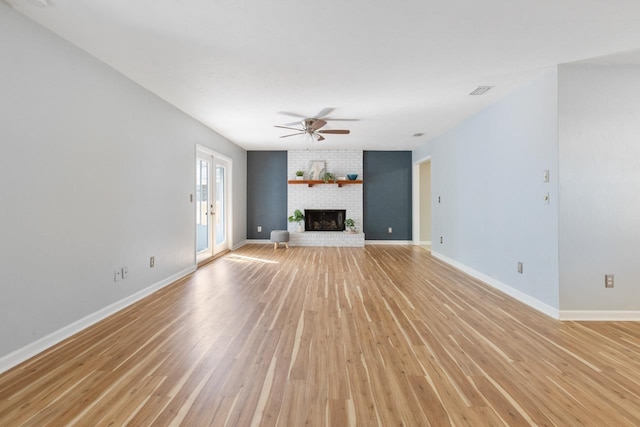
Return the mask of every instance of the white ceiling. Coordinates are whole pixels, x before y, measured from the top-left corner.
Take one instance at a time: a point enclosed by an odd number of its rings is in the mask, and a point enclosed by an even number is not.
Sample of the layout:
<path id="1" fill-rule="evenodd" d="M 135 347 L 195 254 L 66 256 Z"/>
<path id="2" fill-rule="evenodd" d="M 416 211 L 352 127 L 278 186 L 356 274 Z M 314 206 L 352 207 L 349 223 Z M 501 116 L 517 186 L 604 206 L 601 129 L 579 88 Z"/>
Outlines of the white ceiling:
<path id="1" fill-rule="evenodd" d="M 313 1 L 294 0 L 4 0 L 19 10 L 244 148 L 252 150 L 267 149 L 336 148 L 410 150 L 443 133 L 458 123 L 556 64 L 570 62 L 640 48 L 640 1 L 636 0 L 338 0 Z M 280 139 L 288 131 L 272 127 L 296 120 L 278 112 L 292 112 L 312 117 L 326 107 L 335 107 L 331 117 L 360 119 L 352 122 L 330 122 L 324 129 L 349 128 L 351 135 L 328 135 L 324 142 L 313 142 L 303 136 Z M 467 96 L 477 85 L 491 85 L 496 87 L 483 96 Z M 38 2 L 49 2 L 49 7 L 37 7 Z M 420 131 L 423 137 L 411 136 Z"/>

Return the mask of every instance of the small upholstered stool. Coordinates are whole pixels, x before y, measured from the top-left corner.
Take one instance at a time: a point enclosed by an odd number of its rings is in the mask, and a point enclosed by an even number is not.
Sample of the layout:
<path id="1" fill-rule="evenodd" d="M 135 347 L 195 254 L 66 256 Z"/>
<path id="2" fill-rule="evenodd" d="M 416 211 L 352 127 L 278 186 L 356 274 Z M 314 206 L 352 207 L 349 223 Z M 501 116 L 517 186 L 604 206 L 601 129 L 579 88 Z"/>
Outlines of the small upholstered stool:
<path id="1" fill-rule="evenodd" d="M 275 243 L 274 244 L 274 249 L 278 249 L 279 243 L 284 243 L 286 248 L 288 249 L 288 245 L 290 234 L 289 236 L 289 231 L 283 230 L 272 230 L 270 236 L 270 240 Z"/>

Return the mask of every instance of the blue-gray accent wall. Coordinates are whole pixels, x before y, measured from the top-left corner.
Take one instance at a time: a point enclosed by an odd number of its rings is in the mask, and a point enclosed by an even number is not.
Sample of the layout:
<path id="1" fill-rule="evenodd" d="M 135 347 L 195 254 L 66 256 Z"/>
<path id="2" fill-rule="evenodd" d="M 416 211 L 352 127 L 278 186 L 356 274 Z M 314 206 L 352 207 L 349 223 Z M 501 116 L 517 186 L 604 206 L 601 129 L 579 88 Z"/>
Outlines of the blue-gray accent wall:
<path id="1" fill-rule="evenodd" d="M 363 155 L 364 203 L 364 231 L 366 240 L 412 240 L 412 153 L 408 151 L 364 151 Z M 388 233 L 388 227 L 392 227 L 392 234 Z"/>
<path id="2" fill-rule="evenodd" d="M 269 239 L 271 230 L 278 229 L 287 230 L 287 151 L 247 151 L 247 239 Z M 262 226 L 262 232 L 257 231 L 258 226 Z"/>

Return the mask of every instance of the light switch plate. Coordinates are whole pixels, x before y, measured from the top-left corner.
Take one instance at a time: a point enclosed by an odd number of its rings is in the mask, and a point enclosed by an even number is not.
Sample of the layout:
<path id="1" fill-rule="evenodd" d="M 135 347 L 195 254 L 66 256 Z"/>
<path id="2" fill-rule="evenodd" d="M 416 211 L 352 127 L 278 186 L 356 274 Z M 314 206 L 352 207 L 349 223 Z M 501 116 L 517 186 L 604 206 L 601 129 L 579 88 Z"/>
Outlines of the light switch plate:
<path id="1" fill-rule="evenodd" d="M 614 274 L 605 274 L 605 288 L 613 288 L 614 286 Z"/>

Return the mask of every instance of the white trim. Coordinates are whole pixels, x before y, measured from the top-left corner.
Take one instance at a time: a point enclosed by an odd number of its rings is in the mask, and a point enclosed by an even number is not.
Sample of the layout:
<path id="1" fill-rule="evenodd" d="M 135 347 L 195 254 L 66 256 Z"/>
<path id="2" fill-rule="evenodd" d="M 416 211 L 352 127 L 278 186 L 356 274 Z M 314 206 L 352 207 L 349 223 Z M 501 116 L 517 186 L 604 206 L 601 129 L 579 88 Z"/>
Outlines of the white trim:
<path id="1" fill-rule="evenodd" d="M 412 227 L 413 241 L 417 243 L 420 239 L 420 168 L 421 164 L 432 160 L 430 155 L 413 162 L 412 169 Z"/>
<path id="2" fill-rule="evenodd" d="M 175 282 L 196 271 L 196 265 L 187 268 L 123 299 L 101 309 L 23 347 L 11 353 L 0 358 L 0 374 L 10 369 L 85 329 L 113 314 L 144 298 L 162 288 Z"/>
<path id="3" fill-rule="evenodd" d="M 476 278 L 539 311 L 553 318 L 564 321 L 640 321 L 640 311 L 634 310 L 559 310 L 491 277 L 490 277 L 446 256 L 432 251 L 433 256 Z"/>
<path id="4" fill-rule="evenodd" d="M 553 307 L 514 288 L 489 276 L 448 257 L 439 253 L 432 251 L 431 254 L 435 257 L 452 266 L 493 287 L 501 291 L 523 303 L 555 319 L 560 319 L 560 311 Z"/>
<path id="5" fill-rule="evenodd" d="M 275 242 L 273 242 L 269 239 L 247 239 L 245 242 L 245 244 L 272 244 Z"/>
<path id="6" fill-rule="evenodd" d="M 365 245 L 412 245 L 414 241 L 404 240 L 365 240 Z"/>
<path id="7" fill-rule="evenodd" d="M 228 179 L 225 180 L 225 189 L 227 192 L 226 209 L 227 231 L 227 247 L 232 249 L 237 246 L 233 245 L 234 239 L 233 230 L 234 226 L 233 221 L 233 190 L 234 186 L 233 181 L 233 159 L 201 144 L 195 143 L 195 153 L 194 164 L 197 159 L 199 151 L 216 159 L 220 159 L 227 163 L 228 163 Z M 194 234 L 194 262 L 197 263 L 197 237 L 195 220 L 196 216 L 196 204 L 194 200 L 194 222 L 193 226 Z M 195 175 L 193 180 L 194 186 L 194 197 L 196 193 Z M 212 254 L 214 252 L 212 248 Z"/>
<path id="8" fill-rule="evenodd" d="M 640 311 L 622 311 L 624 310 L 617 311 L 595 310 L 590 311 L 586 310 L 560 310 L 560 320 L 567 321 L 640 321 Z"/>
<path id="9" fill-rule="evenodd" d="M 196 143 L 196 149 L 204 152 L 208 154 L 209 155 L 220 158 L 230 163 L 232 163 L 232 158 L 231 158 L 216 151 L 204 145 L 203 145 Z"/>
<path id="10" fill-rule="evenodd" d="M 213 156 L 214 163 L 213 161 L 214 171 L 218 165 L 222 165 L 225 169 L 224 188 L 225 195 L 224 206 L 224 212 L 226 224 L 226 248 L 218 248 L 216 251 L 216 246 L 220 246 L 213 242 L 214 246 L 213 253 L 214 251 L 214 256 L 218 255 L 226 249 L 231 249 L 233 245 L 233 212 L 232 208 L 233 204 L 233 165 L 232 161 L 224 156 Z M 215 180 L 215 176 L 213 174 L 211 179 Z"/>
<path id="11" fill-rule="evenodd" d="M 430 241 L 420 241 L 415 244 L 419 245 L 430 245 L 433 243 Z"/>
<path id="12" fill-rule="evenodd" d="M 247 240 L 245 240 L 241 242 L 232 247 L 231 250 L 234 251 L 240 248 L 249 243 L 249 241 Z"/>

